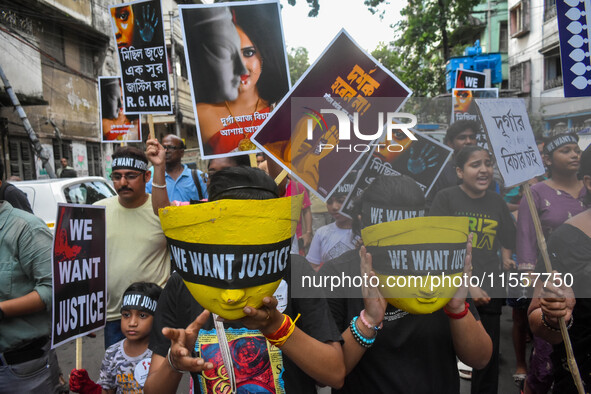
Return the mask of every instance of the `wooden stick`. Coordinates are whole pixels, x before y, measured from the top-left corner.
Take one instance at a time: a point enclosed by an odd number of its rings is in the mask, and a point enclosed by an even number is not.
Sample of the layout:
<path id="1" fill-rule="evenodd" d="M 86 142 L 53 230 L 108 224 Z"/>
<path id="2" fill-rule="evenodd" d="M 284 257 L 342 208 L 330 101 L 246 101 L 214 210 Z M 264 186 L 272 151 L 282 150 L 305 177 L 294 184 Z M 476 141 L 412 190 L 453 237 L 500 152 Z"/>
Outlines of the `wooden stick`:
<path id="1" fill-rule="evenodd" d="M 525 182 L 523 185 L 524 192 L 529 208 L 535 228 L 538 246 L 547 272 L 552 274 L 552 267 L 548 252 L 546 243 L 541 224 L 531 191 L 529 183 Z M 585 394 L 583 384 L 573 351 L 572 346 L 564 318 L 560 316 L 559 320 L 560 330 L 566 350 L 568 366 L 579 394 Z"/>
<path id="2" fill-rule="evenodd" d="M 284 169 L 279 173 L 275 179 L 275 183 L 278 185 L 283 181 L 288 174 L 288 172 Z"/>
<path id="3" fill-rule="evenodd" d="M 154 128 L 153 115 L 151 114 L 149 114 L 147 115 L 148 119 L 149 132 L 148 139 L 153 139 L 155 134 L 154 132 Z"/>
<path id="4" fill-rule="evenodd" d="M 76 369 L 81 369 L 82 367 L 82 337 L 78 337 L 75 341 L 76 353 L 76 359 L 75 361 Z"/>
<path id="5" fill-rule="evenodd" d="M 256 153 L 250 153 L 249 156 L 250 162 L 250 166 L 254 168 L 258 168 L 257 158 Z"/>

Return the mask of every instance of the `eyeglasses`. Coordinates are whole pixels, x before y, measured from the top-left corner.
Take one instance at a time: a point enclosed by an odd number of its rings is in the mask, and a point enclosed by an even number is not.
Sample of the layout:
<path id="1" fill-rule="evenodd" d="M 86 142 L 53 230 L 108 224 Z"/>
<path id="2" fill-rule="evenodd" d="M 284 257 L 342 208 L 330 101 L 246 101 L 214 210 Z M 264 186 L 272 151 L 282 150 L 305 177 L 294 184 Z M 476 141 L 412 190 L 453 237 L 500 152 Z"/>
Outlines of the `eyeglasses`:
<path id="1" fill-rule="evenodd" d="M 131 173 L 122 174 L 120 173 L 112 173 L 110 176 L 111 180 L 117 182 L 124 178 L 128 181 L 132 181 L 144 174 L 141 172 L 133 172 Z"/>
<path id="2" fill-rule="evenodd" d="M 163 145 L 163 148 L 166 150 L 181 150 L 185 148 L 177 146 L 169 145 Z"/>

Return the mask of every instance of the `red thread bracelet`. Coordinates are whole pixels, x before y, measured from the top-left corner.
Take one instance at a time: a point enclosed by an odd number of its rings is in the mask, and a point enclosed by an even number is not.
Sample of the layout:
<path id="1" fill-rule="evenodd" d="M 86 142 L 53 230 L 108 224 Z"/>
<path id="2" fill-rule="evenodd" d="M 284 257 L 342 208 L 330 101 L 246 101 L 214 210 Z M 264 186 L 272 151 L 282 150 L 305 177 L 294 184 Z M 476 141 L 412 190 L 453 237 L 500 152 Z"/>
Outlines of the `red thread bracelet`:
<path id="1" fill-rule="evenodd" d="M 361 321 L 365 327 L 366 326 L 369 329 L 376 331 L 380 330 L 383 326 L 383 322 L 382 322 L 378 325 L 373 326 L 366 320 L 365 315 L 365 309 L 361 311 L 359 316 Z"/>
<path id="2" fill-rule="evenodd" d="M 468 302 L 465 302 L 465 310 L 459 313 L 455 313 L 449 312 L 446 308 L 445 306 L 443 309 L 444 311 L 447 316 L 452 319 L 461 319 L 466 316 L 469 311 L 469 306 Z"/>

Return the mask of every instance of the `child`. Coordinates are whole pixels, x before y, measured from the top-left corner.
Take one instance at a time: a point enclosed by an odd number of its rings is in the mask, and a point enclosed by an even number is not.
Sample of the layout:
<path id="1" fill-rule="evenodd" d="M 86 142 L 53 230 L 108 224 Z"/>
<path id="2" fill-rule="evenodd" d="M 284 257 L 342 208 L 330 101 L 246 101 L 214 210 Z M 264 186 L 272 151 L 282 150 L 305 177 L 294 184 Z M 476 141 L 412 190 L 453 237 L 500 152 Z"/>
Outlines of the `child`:
<path id="1" fill-rule="evenodd" d="M 462 184 L 445 189 L 437 193 L 430 210 L 430 216 L 467 216 L 470 220 L 470 231 L 474 233 L 472 257 L 473 276 L 494 278 L 482 283 L 480 287 L 471 287 L 470 292 L 479 313 L 483 325 L 493 342 L 493 356 L 485 368 L 473 371 L 471 393 L 497 393 L 498 381 L 500 326 L 500 318 L 503 301 L 506 295 L 499 276 L 503 273 L 498 256 L 499 248 L 503 257 L 503 266 L 515 265 L 511 260 L 511 251 L 515 246 L 516 231 L 513 219 L 506 204 L 498 194 L 487 189 L 493 180 L 493 162 L 490 152 L 478 146 L 468 146 L 461 149 L 456 156 L 456 173 Z"/>
<path id="2" fill-rule="evenodd" d="M 126 338 L 114 344 L 107 349 L 102 363 L 99 380 L 96 384 L 89 378 L 86 369 L 73 370 L 70 377 L 70 391 L 85 394 L 116 393 L 142 393 L 145 380 L 148 374 L 151 361 L 152 351 L 148 349 L 149 337 L 157 302 L 162 290 L 159 286 L 153 283 L 137 282 L 129 286 L 124 293 L 121 311 L 121 330 Z"/>

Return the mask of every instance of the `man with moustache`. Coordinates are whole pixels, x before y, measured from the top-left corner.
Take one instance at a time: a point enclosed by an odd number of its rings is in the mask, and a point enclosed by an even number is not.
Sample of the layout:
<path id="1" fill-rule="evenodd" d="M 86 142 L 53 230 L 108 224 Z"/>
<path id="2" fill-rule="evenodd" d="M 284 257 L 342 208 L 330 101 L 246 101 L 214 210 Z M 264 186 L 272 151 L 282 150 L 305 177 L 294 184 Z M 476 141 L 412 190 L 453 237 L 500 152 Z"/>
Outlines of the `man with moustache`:
<path id="1" fill-rule="evenodd" d="M 105 348 L 123 339 L 124 336 L 120 328 L 120 312 L 122 296 L 127 287 L 135 282 L 155 282 L 163 288 L 170 274 L 170 262 L 164 235 L 158 218 L 152 211 L 151 195 L 145 192 L 146 183 L 150 180 L 151 174 L 148 170 L 148 160 L 143 151 L 131 146 L 119 147 L 112 157 L 112 169 L 111 178 L 118 195 L 98 201 L 94 205 L 106 206 L 107 250 L 107 322 L 105 329 Z"/>

